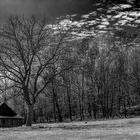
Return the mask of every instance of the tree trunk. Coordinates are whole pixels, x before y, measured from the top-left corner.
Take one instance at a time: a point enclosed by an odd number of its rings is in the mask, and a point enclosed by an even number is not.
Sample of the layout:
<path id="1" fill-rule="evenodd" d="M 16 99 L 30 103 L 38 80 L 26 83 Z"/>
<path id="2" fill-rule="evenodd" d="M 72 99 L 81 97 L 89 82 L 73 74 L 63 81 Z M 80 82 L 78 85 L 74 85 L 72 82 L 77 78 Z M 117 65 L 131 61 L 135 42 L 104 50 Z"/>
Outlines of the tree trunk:
<path id="1" fill-rule="evenodd" d="M 98 111 L 96 103 L 95 102 L 91 105 L 93 106 L 93 112 L 94 118 L 96 121 L 97 117 L 97 111 Z"/>
<path id="2" fill-rule="evenodd" d="M 56 106 L 58 114 L 58 120 L 59 122 L 63 122 L 63 118 L 61 114 L 61 113 L 58 102 L 56 100 Z"/>
<path id="3" fill-rule="evenodd" d="M 54 88 L 54 86 L 52 82 L 53 87 L 52 85 L 53 88 L 53 92 L 52 90 L 53 94 L 54 102 L 55 103 L 58 115 L 58 121 L 61 122 L 63 121 L 63 116 L 62 118 L 60 107 L 59 106 L 57 94 Z"/>
<path id="4" fill-rule="evenodd" d="M 33 111 L 34 105 L 30 105 L 26 106 L 28 107 L 27 113 L 26 126 L 32 126 L 33 115 Z"/>
<path id="5" fill-rule="evenodd" d="M 81 111 L 82 115 L 82 119 L 83 121 L 85 117 L 84 114 L 84 105 L 85 91 L 85 87 L 84 89 L 85 84 L 84 80 L 85 76 L 84 69 L 82 72 L 82 89 L 81 102 Z"/>
<path id="6" fill-rule="evenodd" d="M 53 95 L 52 99 L 53 103 L 53 114 L 54 120 L 56 123 L 56 107 L 54 95 Z"/>
<path id="7" fill-rule="evenodd" d="M 82 112 L 81 101 L 80 97 L 78 99 L 79 103 L 79 107 L 80 117 L 81 122 L 83 120 L 82 116 Z"/>
<path id="8" fill-rule="evenodd" d="M 67 96 L 68 102 L 69 114 L 70 121 L 72 121 L 72 114 L 71 103 L 70 90 L 70 86 L 69 88 L 70 84 L 70 82 L 67 88 Z"/>
<path id="9" fill-rule="evenodd" d="M 121 97 L 119 97 L 118 100 L 118 113 L 120 116 L 121 112 L 120 114 L 121 102 Z"/>
<path id="10" fill-rule="evenodd" d="M 124 95 L 124 112 L 125 118 L 127 118 L 127 114 L 126 103 L 126 99 Z"/>
<path id="11" fill-rule="evenodd" d="M 89 102 L 88 105 L 88 113 L 91 119 L 92 117 L 92 111 L 90 101 L 87 102 Z"/>

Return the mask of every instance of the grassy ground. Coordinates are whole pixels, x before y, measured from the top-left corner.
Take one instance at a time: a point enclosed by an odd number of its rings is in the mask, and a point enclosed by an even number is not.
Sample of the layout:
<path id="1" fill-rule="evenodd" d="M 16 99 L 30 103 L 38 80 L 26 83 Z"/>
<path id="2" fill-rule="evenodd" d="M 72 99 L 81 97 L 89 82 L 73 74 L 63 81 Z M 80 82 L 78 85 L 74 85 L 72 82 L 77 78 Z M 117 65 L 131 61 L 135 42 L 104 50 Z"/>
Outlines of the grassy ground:
<path id="1" fill-rule="evenodd" d="M 47 124 L 43 124 L 33 125 L 33 127 L 25 127 L 25 126 L 17 128 L 10 128 L 0 129 L 0 140 L 140 140 L 140 118 L 133 118 L 129 119 L 119 119 L 115 120 L 99 121 L 78 122 L 67 123 Z"/>

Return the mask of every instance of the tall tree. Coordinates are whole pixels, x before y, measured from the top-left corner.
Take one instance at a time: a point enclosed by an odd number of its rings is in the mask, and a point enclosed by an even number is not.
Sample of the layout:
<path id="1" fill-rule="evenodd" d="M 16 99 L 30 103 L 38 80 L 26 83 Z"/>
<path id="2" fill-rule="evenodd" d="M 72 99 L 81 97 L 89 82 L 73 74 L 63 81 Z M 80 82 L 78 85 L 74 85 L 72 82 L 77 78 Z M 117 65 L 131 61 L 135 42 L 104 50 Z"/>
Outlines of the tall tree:
<path id="1" fill-rule="evenodd" d="M 59 71 L 59 66 L 57 73 L 54 74 L 50 72 L 51 67 L 56 64 L 59 60 L 61 55 L 64 51 L 64 41 L 67 35 L 67 31 L 65 30 L 62 32 L 52 29 L 52 26 L 46 26 L 46 22 L 44 19 L 40 20 L 34 17 L 29 18 L 13 16 L 9 18 L 9 19 L 6 25 L 3 26 L 0 32 L 0 55 L 1 75 L 5 78 L 9 79 L 12 83 L 16 83 L 16 87 L 22 90 L 23 96 L 26 102 L 28 108 L 26 124 L 28 126 L 32 126 L 33 111 L 34 105 L 38 96 L 53 79 L 57 75 L 63 71 L 66 67 Z M 44 74 L 48 78 L 43 78 Z"/>

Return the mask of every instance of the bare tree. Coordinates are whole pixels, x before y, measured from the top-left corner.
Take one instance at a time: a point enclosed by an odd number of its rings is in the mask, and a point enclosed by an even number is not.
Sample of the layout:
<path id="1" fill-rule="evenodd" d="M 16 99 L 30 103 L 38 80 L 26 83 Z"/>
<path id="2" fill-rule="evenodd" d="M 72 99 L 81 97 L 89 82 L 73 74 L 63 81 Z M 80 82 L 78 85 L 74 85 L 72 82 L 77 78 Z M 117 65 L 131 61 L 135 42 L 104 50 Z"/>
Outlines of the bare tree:
<path id="1" fill-rule="evenodd" d="M 65 39 L 67 36 L 68 31 L 64 30 L 62 32 L 59 30 L 55 30 L 50 26 L 46 26 L 45 20 L 40 20 L 34 17 L 27 18 L 23 17 L 11 16 L 6 25 L 3 26 L 0 32 L 0 58 L 1 74 L 4 78 L 8 78 L 10 83 L 16 83 L 16 87 L 23 90 L 23 96 L 26 102 L 28 108 L 27 115 L 26 126 L 32 126 L 33 111 L 34 105 L 38 96 L 53 79 L 57 75 L 64 70 L 69 68 L 67 67 L 64 68 L 59 71 L 59 67 L 58 63 L 61 59 L 60 55 L 64 52 L 65 44 Z M 58 68 L 57 73 L 54 74 L 49 71 L 54 64 Z M 43 78 L 44 74 L 48 78 Z"/>

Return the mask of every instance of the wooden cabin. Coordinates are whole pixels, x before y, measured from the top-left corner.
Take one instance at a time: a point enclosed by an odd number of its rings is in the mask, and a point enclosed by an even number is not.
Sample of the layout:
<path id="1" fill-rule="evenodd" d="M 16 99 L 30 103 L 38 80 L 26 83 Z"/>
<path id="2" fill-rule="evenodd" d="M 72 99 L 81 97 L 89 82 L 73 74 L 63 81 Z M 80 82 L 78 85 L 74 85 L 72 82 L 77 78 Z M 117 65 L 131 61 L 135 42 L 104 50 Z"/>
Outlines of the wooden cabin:
<path id="1" fill-rule="evenodd" d="M 23 118 L 14 111 L 5 103 L 4 103 L 0 105 L 0 127 L 4 128 L 5 127 L 15 127 L 22 126 L 23 122 Z"/>

